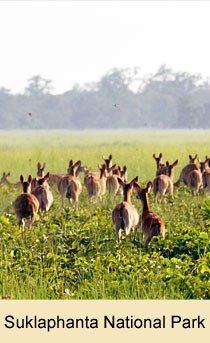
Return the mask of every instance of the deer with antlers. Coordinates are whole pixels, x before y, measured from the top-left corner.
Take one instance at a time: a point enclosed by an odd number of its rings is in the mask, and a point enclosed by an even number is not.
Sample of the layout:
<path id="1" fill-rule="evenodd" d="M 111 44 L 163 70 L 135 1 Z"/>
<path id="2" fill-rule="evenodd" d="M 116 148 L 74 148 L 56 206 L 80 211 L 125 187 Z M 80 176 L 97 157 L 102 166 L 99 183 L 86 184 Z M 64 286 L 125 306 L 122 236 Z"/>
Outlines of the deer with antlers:
<path id="1" fill-rule="evenodd" d="M 117 205 L 116 206 L 112 212 L 112 219 L 115 226 L 116 236 L 117 242 L 120 243 L 121 235 L 121 230 L 125 231 L 126 238 L 130 233 L 131 229 L 134 228 L 134 241 L 136 236 L 136 235 L 139 224 L 139 215 L 137 210 L 131 202 L 131 196 L 133 188 L 134 183 L 138 181 L 138 177 L 136 177 L 129 183 L 124 183 L 121 178 L 118 178 L 118 183 L 122 186 L 123 190 L 123 194 L 124 198 L 122 202 Z"/>
<path id="2" fill-rule="evenodd" d="M 137 192 L 137 197 L 141 200 L 142 204 L 142 208 L 141 225 L 143 238 L 145 242 L 145 245 L 147 248 L 151 240 L 154 236 L 160 236 L 164 238 L 165 236 L 165 225 L 163 219 L 153 212 L 149 207 L 148 194 L 152 187 L 152 182 L 148 182 L 146 188 L 141 188 L 135 181 L 134 184 L 134 188 Z"/>
<path id="3" fill-rule="evenodd" d="M 17 197 L 13 204 L 15 213 L 17 217 L 19 227 L 22 223 L 22 230 L 24 231 L 25 224 L 24 219 L 28 221 L 27 225 L 30 229 L 31 228 L 34 221 L 37 213 L 39 209 L 39 202 L 35 195 L 31 194 L 31 183 L 32 179 L 31 175 L 29 175 L 28 180 L 24 181 L 23 175 L 20 176 L 20 181 L 22 185 L 23 189 L 23 193 Z"/>

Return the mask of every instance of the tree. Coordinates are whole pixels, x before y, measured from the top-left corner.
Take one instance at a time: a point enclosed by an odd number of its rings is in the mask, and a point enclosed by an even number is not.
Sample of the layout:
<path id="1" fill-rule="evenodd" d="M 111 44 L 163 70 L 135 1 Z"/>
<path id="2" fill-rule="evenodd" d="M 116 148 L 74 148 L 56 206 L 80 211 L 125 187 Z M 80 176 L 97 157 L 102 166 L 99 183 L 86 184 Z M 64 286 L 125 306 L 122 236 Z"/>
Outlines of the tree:
<path id="1" fill-rule="evenodd" d="M 31 96 L 41 96 L 45 94 L 49 94 L 52 88 L 52 82 L 53 81 L 42 78 L 40 75 L 36 75 L 27 80 L 29 84 L 25 89 L 25 94 Z"/>

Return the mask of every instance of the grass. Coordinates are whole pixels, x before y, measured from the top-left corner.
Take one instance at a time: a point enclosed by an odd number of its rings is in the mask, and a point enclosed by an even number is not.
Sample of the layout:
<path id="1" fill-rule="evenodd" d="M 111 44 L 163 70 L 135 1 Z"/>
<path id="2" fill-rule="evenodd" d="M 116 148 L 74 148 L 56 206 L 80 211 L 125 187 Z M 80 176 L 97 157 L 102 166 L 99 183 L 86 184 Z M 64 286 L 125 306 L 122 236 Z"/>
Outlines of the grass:
<path id="1" fill-rule="evenodd" d="M 163 218 L 166 224 L 166 240 L 153 238 L 148 250 L 143 246 L 139 234 L 137 242 L 133 242 L 132 235 L 126 239 L 123 235 L 122 244 L 117 248 L 111 217 L 112 210 L 121 197 L 114 199 L 108 197 L 94 206 L 89 205 L 85 188 L 81 194 L 78 212 L 67 206 L 62 210 L 57 188 L 53 189 L 55 201 L 49 212 L 44 214 L 42 219 L 38 218 L 32 230 L 25 231 L 23 236 L 18 228 L 12 205 L 20 190 L 14 188 L 0 187 L 1 200 L 0 207 L 0 249 L 1 253 L 0 268 L 0 294 L 5 295 L 11 294 L 14 299 L 210 299 L 210 254 L 209 250 L 210 200 L 208 195 L 193 198 L 187 188 L 182 185 L 175 193 L 173 203 L 168 199 L 161 205 L 154 203 L 151 193 L 150 198 L 151 208 Z M 188 161 L 188 155 L 197 153 L 202 160 L 209 154 L 210 138 L 209 132 L 200 130 L 182 131 L 162 131 L 121 130 L 117 131 L 93 131 L 71 132 L 67 131 L 31 132 L 6 131 L 0 132 L 0 173 L 11 171 L 11 182 L 17 182 L 21 173 L 26 177 L 30 174 L 36 176 L 36 165 L 38 161 L 47 163 L 47 172 L 66 172 L 68 161 L 81 159 L 83 163 L 97 170 L 97 164 L 102 162 L 102 155 L 113 154 L 113 163 L 127 165 L 129 180 L 138 174 L 140 185 L 144 185 L 148 180 L 153 180 L 155 173 L 155 163 L 151 154 L 162 152 L 165 160 L 172 162 L 178 159 L 179 163 L 175 171 L 174 181 L 177 179 L 182 168 Z M 133 196 L 133 201 L 141 213 L 141 203 Z"/>

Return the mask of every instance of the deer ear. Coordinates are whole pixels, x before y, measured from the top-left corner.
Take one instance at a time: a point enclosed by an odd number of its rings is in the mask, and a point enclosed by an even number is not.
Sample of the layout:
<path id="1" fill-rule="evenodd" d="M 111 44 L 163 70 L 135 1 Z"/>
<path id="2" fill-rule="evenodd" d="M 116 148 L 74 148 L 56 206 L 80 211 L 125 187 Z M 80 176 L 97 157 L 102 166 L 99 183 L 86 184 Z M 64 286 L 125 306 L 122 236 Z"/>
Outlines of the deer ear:
<path id="1" fill-rule="evenodd" d="M 154 153 L 153 155 L 152 155 L 155 160 L 156 160 L 156 157 Z"/>
<path id="2" fill-rule="evenodd" d="M 45 180 L 48 180 L 49 178 L 49 171 L 44 177 Z"/>
<path id="3" fill-rule="evenodd" d="M 127 167 L 125 165 L 123 168 L 124 173 L 125 172 L 127 171 Z"/>
<path id="4" fill-rule="evenodd" d="M 3 171 L 3 177 L 7 176 L 6 175 L 5 171 L 4 173 Z"/>
<path id="5" fill-rule="evenodd" d="M 79 159 L 74 165 L 74 167 L 79 167 L 81 165 L 81 161 Z"/>
<path id="6" fill-rule="evenodd" d="M 32 179 L 32 177 L 33 176 L 29 175 L 28 180 L 29 183 L 31 183 Z"/>
<path id="7" fill-rule="evenodd" d="M 23 175 L 20 175 L 20 182 L 23 183 L 24 181 Z"/>
<path id="8" fill-rule="evenodd" d="M 41 163 L 39 161 L 37 164 L 37 169 L 40 169 L 41 167 Z"/>
<path id="9" fill-rule="evenodd" d="M 9 171 L 6 176 L 7 177 L 11 175 Z"/>
<path id="10" fill-rule="evenodd" d="M 69 166 L 70 168 L 73 164 L 73 162 L 72 158 L 69 162 Z"/>
<path id="11" fill-rule="evenodd" d="M 116 164 L 113 165 L 113 166 L 109 168 L 108 172 L 112 171 L 116 168 Z"/>
<path id="12" fill-rule="evenodd" d="M 168 167 L 170 165 L 168 160 L 167 162 L 166 160 L 166 166 Z"/>
<path id="13" fill-rule="evenodd" d="M 189 159 L 191 160 L 192 159 L 192 155 L 189 155 Z"/>
<path id="14" fill-rule="evenodd" d="M 131 186 L 135 181 L 137 184 L 138 180 L 138 176 L 137 176 L 130 182 Z"/>
<path id="15" fill-rule="evenodd" d="M 117 177 L 118 182 L 123 188 L 125 184 L 124 182 L 123 182 L 121 178 Z"/>
<path id="16" fill-rule="evenodd" d="M 109 160 L 112 160 L 112 154 L 109 155 Z"/>
<path id="17" fill-rule="evenodd" d="M 133 182 L 133 186 L 134 190 L 141 190 L 141 187 L 135 182 Z"/>
<path id="18" fill-rule="evenodd" d="M 178 165 L 178 160 L 177 160 L 171 165 L 174 167 L 177 165 Z"/>
<path id="19" fill-rule="evenodd" d="M 150 180 L 147 184 L 147 187 L 146 188 L 149 193 L 151 189 L 152 189 L 153 185 L 151 181 Z"/>
<path id="20" fill-rule="evenodd" d="M 159 158 L 162 158 L 162 153 L 160 153 L 159 156 Z"/>

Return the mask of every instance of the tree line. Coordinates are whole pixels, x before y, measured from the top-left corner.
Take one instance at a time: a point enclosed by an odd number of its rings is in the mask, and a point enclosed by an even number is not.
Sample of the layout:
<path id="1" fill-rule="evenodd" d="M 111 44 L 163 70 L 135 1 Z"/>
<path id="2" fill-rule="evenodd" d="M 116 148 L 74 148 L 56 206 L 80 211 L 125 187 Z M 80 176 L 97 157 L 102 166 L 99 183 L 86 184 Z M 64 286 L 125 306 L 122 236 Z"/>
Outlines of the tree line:
<path id="1" fill-rule="evenodd" d="M 113 69 L 109 71 L 97 82 L 87 84 L 83 86 L 76 84 L 69 90 L 61 94 L 52 94 L 52 81 L 44 79 L 41 75 L 36 75 L 30 78 L 23 94 L 11 94 L 10 90 L 3 87 L 0 88 L 0 117 L 1 129 L 83 129 L 88 128 L 97 129 L 104 128 L 108 129 L 117 128 L 140 128 L 144 127 L 153 128 L 210 128 L 210 82 L 199 74 L 190 74 L 186 72 L 176 72 L 162 64 L 155 73 L 145 76 L 141 75 L 139 68 Z"/>

